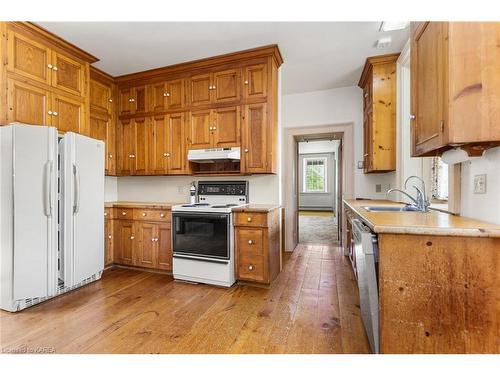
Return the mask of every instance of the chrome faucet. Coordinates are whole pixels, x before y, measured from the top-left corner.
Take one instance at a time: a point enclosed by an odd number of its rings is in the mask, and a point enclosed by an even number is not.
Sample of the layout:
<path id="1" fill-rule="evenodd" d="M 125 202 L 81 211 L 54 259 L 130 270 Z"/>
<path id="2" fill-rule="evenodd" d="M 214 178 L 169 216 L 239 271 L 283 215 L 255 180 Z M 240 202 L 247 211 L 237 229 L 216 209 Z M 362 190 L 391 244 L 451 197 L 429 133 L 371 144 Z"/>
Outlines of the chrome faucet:
<path id="1" fill-rule="evenodd" d="M 413 185 L 416 191 L 416 199 L 409 194 L 403 190 L 394 188 L 387 191 L 386 196 L 393 192 L 398 192 L 404 195 L 410 199 L 414 204 L 410 204 L 406 206 L 406 210 L 425 212 L 427 212 L 430 204 L 426 196 L 425 189 L 425 183 L 423 179 L 417 176 L 411 176 L 406 179 L 405 184 L 405 190 L 407 190 L 407 185 L 409 180 L 414 178 L 419 180 L 422 185 L 422 189 L 419 189 L 417 186 Z"/>

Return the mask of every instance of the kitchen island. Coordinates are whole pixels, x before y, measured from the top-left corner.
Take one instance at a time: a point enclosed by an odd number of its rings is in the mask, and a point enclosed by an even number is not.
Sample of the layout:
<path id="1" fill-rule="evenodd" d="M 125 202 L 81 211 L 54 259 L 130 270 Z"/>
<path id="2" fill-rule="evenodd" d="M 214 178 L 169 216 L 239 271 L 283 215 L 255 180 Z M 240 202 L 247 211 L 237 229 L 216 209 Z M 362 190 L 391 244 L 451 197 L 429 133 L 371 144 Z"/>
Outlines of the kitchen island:
<path id="1" fill-rule="evenodd" d="M 388 201 L 362 200 L 344 200 L 345 217 L 358 218 L 378 237 L 379 264 L 378 269 L 380 348 L 381 353 L 500 353 L 500 225 L 493 224 L 434 211 L 423 212 L 369 212 L 364 206 L 401 205 Z M 349 237 L 345 246 L 351 245 Z"/>

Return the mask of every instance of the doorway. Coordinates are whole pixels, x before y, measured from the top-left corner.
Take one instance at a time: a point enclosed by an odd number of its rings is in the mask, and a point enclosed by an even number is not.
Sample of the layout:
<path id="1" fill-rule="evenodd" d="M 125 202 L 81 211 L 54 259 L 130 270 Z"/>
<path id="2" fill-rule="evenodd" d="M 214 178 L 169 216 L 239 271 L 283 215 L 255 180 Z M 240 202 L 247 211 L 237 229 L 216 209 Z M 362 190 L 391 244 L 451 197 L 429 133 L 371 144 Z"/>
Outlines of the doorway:
<path id="1" fill-rule="evenodd" d="M 342 134 L 331 133 L 329 134 L 313 134 L 296 137 L 297 147 L 296 180 L 297 204 L 298 244 L 333 245 L 339 243 L 339 221 L 341 189 L 341 166 Z"/>

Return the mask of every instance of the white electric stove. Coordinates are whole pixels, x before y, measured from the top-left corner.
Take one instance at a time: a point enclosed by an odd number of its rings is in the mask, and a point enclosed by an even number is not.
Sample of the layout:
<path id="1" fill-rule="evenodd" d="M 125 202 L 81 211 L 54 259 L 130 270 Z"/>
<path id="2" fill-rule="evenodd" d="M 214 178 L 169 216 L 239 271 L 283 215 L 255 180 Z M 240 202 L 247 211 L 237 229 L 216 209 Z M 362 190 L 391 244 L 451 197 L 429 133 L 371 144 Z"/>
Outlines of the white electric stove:
<path id="1" fill-rule="evenodd" d="M 248 181 L 199 181 L 197 188 L 197 203 L 193 204 L 176 205 L 172 207 L 173 239 L 173 275 L 175 279 L 230 287 L 235 283 L 235 262 L 233 216 L 232 212 L 234 208 L 248 204 Z"/>

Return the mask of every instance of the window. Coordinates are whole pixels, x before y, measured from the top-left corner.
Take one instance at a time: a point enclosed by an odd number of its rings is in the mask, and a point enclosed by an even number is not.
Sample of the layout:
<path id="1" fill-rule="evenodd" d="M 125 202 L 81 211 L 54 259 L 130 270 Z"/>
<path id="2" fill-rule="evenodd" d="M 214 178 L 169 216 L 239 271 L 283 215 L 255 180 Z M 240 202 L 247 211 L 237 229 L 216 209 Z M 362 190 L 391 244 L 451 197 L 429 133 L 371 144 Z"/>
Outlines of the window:
<path id="1" fill-rule="evenodd" d="M 327 193 L 327 174 L 326 170 L 327 166 L 327 158 L 303 158 L 303 193 Z"/>
<path id="2" fill-rule="evenodd" d="M 432 161 L 431 168 L 431 192 L 432 200 L 446 201 L 448 200 L 449 182 L 448 169 L 448 165 L 442 162 L 441 158 L 435 156 Z"/>

